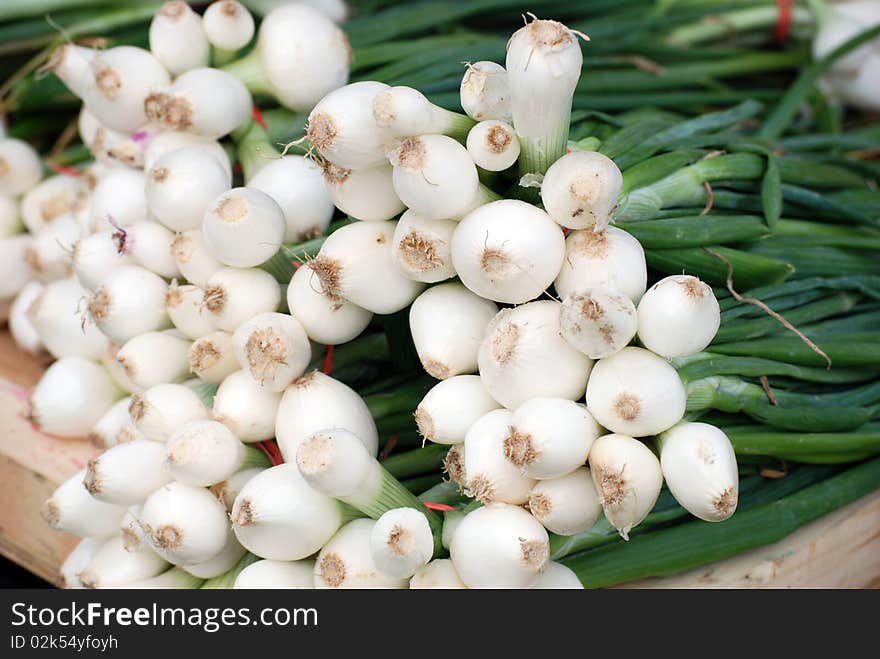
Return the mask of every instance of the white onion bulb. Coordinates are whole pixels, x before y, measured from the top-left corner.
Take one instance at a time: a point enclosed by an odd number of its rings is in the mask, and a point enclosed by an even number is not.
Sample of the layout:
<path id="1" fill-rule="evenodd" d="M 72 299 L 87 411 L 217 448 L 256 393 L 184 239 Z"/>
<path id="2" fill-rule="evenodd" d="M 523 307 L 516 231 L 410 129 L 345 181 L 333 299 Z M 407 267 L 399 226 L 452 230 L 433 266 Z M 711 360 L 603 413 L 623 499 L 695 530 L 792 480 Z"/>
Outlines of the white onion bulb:
<path id="1" fill-rule="evenodd" d="M 487 171 L 502 171 L 512 166 L 520 155 L 520 146 L 513 127 L 504 122 L 496 120 L 486 120 L 475 125 L 467 135 L 467 149 L 476 164 Z"/>
<path id="2" fill-rule="evenodd" d="M 373 529 L 377 522 L 367 519 L 358 519 L 350 522 L 341 528 L 327 543 L 318 554 L 315 566 L 314 579 L 316 588 L 406 588 L 407 580 L 386 575 L 379 570 L 372 557 L 370 546 Z"/>
<path id="3" fill-rule="evenodd" d="M 478 418 L 501 406 L 489 395 L 479 375 L 458 375 L 438 382 L 425 396 L 416 408 L 415 417 L 420 434 L 427 440 L 441 444 L 459 444 L 463 442 L 468 429 Z"/>
<path id="4" fill-rule="evenodd" d="M 591 373 L 586 393 L 586 400 L 589 411 L 600 424 L 613 432 L 638 437 L 656 435 L 677 423 L 684 415 L 687 395 L 684 387 L 675 369 L 664 359 L 644 349 L 633 347 L 628 347 L 615 354 L 597 361 Z"/>
<path id="5" fill-rule="evenodd" d="M 527 588 L 533 585 L 548 559 L 549 551 L 549 539 L 546 531 L 534 517 L 520 507 L 506 504 L 491 504 L 468 513 L 455 532 L 450 548 L 450 557 L 462 581 L 470 588 Z"/>
<path id="6" fill-rule="evenodd" d="M 89 463 L 82 483 L 92 496 L 99 500 L 119 505 L 128 506 L 143 503 L 151 493 L 173 479 L 164 469 L 165 453 L 165 446 L 157 442 L 142 439 L 119 444 L 110 448 Z"/>
<path id="7" fill-rule="evenodd" d="M 150 23 L 149 34 L 150 50 L 172 75 L 177 76 L 191 69 L 207 66 L 210 58 L 210 45 L 202 27 L 202 18 L 184 2 L 179 0 L 164 3 L 156 13 Z"/>
<path id="8" fill-rule="evenodd" d="M 0 137 L 0 195 L 15 197 L 25 193 L 36 185 L 42 177 L 42 167 L 39 155 L 31 145 L 21 139 Z"/>
<path id="9" fill-rule="evenodd" d="M 613 160 L 600 153 L 592 151 L 573 151 L 553 163 L 544 176 L 541 187 L 541 196 L 545 209 L 552 219 L 562 226 L 574 229 L 592 228 L 597 232 L 604 231 L 610 222 L 622 191 L 623 180 L 621 172 Z"/>
<path id="10" fill-rule="evenodd" d="M 508 78 L 505 68 L 496 62 L 488 61 L 480 61 L 468 65 L 460 86 L 460 94 L 461 106 L 470 117 L 479 122 L 495 119 L 510 123 L 512 119 L 510 103 L 510 90 Z"/>
<path id="11" fill-rule="evenodd" d="M 308 337 L 297 319 L 289 315 L 271 312 L 256 315 L 236 329 L 233 339 L 235 355 L 242 369 L 257 383 L 262 387 L 271 391 L 281 392 L 294 380 L 303 375 L 311 359 L 311 348 Z"/>
<path id="12" fill-rule="evenodd" d="M 505 458 L 505 445 L 514 416 L 507 410 L 500 409 L 491 411 L 481 417 L 468 429 L 464 443 L 464 469 L 467 480 L 467 492 L 482 503 L 501 502 L 515 504 L 525 503 L 528 499 L 530 489 L 534 486 L 535 481 L 523 473 L 521 469 Z"/>
<path id="13" fill-rule="evenodd" d="M 215 395 L 213 407 L 213 418 L 227 426 L 238 437 L 244 442 L 256 442 L 272 438 L 275 434 L 275 423 L 281 400 L 281 394 L 264 389 L 243 371 L 237 371 L 224 378 Z"/>
<path id="14" fill-rule="evenodd" d="M 479 348 L 487 327 L 499 310 L 495 304 L 476 295 L 459 283 L 449 283 L 432 287 L 420 295 L 412 304 L 409 315 L 410 328 L 416 350 L 424 368 L 433 378 L 444 379 L 452 376 L 476 371 Z"/>
<path id="15" fill-rule="evenodd" d="M 206 406 L 192 389 L 182 384 L 163 383 L 151 387 L 132 397 L 129 412 L 132 420 L 138 429 L 147 439 L 157 442 L 166 442 L 177 427 L 187 423 L 208 418 L 209 414 Z"/>
<path id="16" fill-rule="evenodd" d="M 321 291 L 320 283 L 307 263 L 302 266 L 294 273 L 286 293 L 288 307 L 291 314 L 299 321 L 311 341 L 327 345 L 336 345 L 348 342 L 360 335 L 374 317 L 372 313 L 350 302 L 340 299 L 335 300 Z"/>
<path id="17" fill-rule="evenodd" d="M 533 302 L 499 312 L 489 325 L 479 351 L 478 359 L 480 375 L 489 393 L 505 407 L 516 408 L 527 399 L 541 396 L 576 400 L 583 396 L 593 362 L 566 343 L 559 333 L 559 303 L 547 300 Z"/>
<path id="18" fill-rule="evenodd" d="M 685 275 L 672 275 L 661 280 L 646 291 L 638 305 L 638 329 L 639 339 L 646 348 L 666 358 L 680 357 L 695 354 L 705 349 L 713 341 L 721 322 L 719 305 L 711 288 L 696 277 Z"/>
<path id="19" fill-rule="evenodd" d="M 540 296 L 551 284 L 563 266 L 565 239 L 558 227 L 542 209 L 518 200 L 500 200 L 481 206 L 467 215 L 458 225 L 452 238 L 452 258 L 455 269 L 466 286 L 482 297 L 500 302 L 520 304 Z"/>
<path id="20" fill-rule="evenodd" d="M 393 183 L 393 169 L 387 162 L 369 168 L 353 170 L 340 167 L 328 161 L 323 166 L 323 177 L 327 191 L 336 207 L 349 216 L 366 221 L 382 221 L 391 219 L 404 210 L 405 206 L 396 193 Z"/>
<path id="21" fill-rule="evenodd" d="M 58 531 L 84 537 L 112 537 L 118 532 L 121 521 L 126 512 L 126 507 L 106 503 L 93 498 L 84 487 L 82 482 L 85 475 L 85 469 L 81 469 L 64 481 L 42 505 L 40 514 L 50 527 Z"/>
<path id="22" fill-rule="evenodd" d="M 314 589 L 314 581 L 313 577 L 314 565 L 314 560 L 284 561 L 278 561 L 263 559 L 251 564 L 241 571 L 234 582 L 233 589 Z"/>
<path id="23" fill-rule="evenodd" d="M 220 384 L 226 377 L 240 368 L 234 352 L 233 337 L 231 333 L 217 330 L 196 339 L 190 348 L 188 356 L 190 371 L 202 381 L 213 384 Z"/>
<path id="24" fill-rule="evenodd" d="M 678 424 L 660 436 L 659 441 L 661 468 L 667 484 L 674 497 L 688 512 L 705 521 L 717 522 L 726 520 L 735 512 L 738 500 L 738 473 L 736 457 L 731 442 L 722 430 L 709 424 L 685 422 Z"/>
<path id="25" fill-rule="evenodd" d="M 393 257 L 398 266 L 410 279 L 427 283 L 434 283 L 454 277 L 456 273 L 453 265 L 451 249 L 453 233 L 458 225 L 454 220 L 429 220 L 407 209 L 398 221 L 393 238 Z"/>
<path id="26" fill-rule="evenodd" d="M 233 331 L 241 324 L 259 313 L 275 311 L 278 307 L 281 300 L 280 286 L 274 277 L 265 271 L 249 268 L 224 268 L 214 273 L 205 284 L 204 307 L 214 316 L 216 325 L 220 330 Z"/>
<path id="27" fill-rule="evenodd" d="M 636 304 L 645 291 L 647 280 L 647 269 L 643 248 L 637 239 L 620 229 L 611 226 L 601 233 L 596 233 L 591 230 L 572 231 L 565 240 L 565 255 L 555 283 L 557 294 L 563 298 L 600 283 L 613 284 Z"/>
<path id="28" fill-rule="evenodd" d="M 191 283 L 203 288 L 207 286 L 209 280 L 213 275 L 224 267 L 212 254 L 201 231 L 196 229 L 185 231 L 177 235 L 171 245 L 171 252 L 183 277 Z"/>
<path id="29" fill-rule="evenodd" d="M 618 531 L 623 539 L 628 540 L 629 531 L 642 521 L 654 507 L 662 486 L 663 478 L 659 460 L 645 444 L 631 437 L 618 434 L 612 434 L 601 437 L 595 441 L 590 453 L 590 471 L 606 518 Z"/>
<path id="30" fill-rule="evenodd" d="M 613 284 L 597 284 L 578 292 L 567 295 L 563 300 L 560 310 L 560 332 L 567 343 L 592 359 L 597 359 L 609 356 L 624 348 L 635 336 L 637 325 L 636 309 L 630 298 L 623 294 Z"/>
<path id="31" fill-rule="evenodd" d="M 581 467 L 564 475 L 550 479 L 538 481 L 530 492 L 528 505 L 531 512 L 549 531 L 561 535 L 569 536 L 587 531 L 595 524 L 602 510 L 590 470 L 585 467 Z"/>

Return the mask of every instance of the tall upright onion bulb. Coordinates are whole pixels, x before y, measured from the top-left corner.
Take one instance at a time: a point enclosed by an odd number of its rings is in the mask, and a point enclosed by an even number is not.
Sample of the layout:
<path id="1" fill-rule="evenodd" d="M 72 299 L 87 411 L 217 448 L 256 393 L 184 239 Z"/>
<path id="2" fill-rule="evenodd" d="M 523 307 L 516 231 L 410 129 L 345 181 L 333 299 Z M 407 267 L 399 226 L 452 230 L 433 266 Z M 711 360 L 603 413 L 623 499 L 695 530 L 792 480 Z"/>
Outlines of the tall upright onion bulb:
<path id="1" fill-rule="evenodd" d="M 577 37 L 569 28 L 559 22 L 535 19 L 517 31 L 508 41 L 505 67 L 510 87 L 513 122 L 521 143 L 520 172 L 543 174 L 551 164 L 565 153 L 568 135 L 572 99 L 580 74 L 583 59 Z"/>
<path id="2" fill-rule="evenodd" d="M 469 213 L 458 225 L 452 237 L 452 259 L 455 270 L 468 288 L 482 297 L 499 302 L 520 304 L 538 297 L 548 288 L 563 266 L 565 239 L 557 226 L 543 210 L 521 201 L 505 199 L 486 204 Z"/>

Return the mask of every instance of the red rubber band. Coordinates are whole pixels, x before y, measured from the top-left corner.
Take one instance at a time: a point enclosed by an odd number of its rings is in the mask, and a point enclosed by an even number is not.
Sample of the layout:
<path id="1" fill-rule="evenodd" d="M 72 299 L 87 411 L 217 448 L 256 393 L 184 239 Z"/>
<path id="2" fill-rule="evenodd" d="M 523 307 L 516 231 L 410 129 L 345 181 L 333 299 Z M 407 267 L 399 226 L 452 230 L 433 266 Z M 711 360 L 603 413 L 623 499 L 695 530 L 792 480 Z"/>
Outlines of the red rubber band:
<path id="1" fill-rule="evenodd" d="M 326 352 L 324 360 L 322 367 L 322 372 L 329 375 L 331 373 L 333 366 L 334 350 L 335 346 L 329 344 L 326 348 Z"/>
<path id="2" fill-rule="evenodd" d="M 793 19 L 793 12 L 794 0 L 777 0 L 778 15 L 773 35 L 775 41 L 781 43 L 785 41 L 789 34 Z"/>
<path id="3" fill-rule="evenodd" d="M 257 443 L 257 447 L 268 457 L 273 466 L 276 466 L 284 463 L 284 459 L 280 452 L 280 450 L 275 440 L 266 440 Z"/>
<path id="4" fill-rule="evenodd" d="M 57 164 L 52 162 L 48 162 L 48 167 L 57 174 L 61 175 L 72 176 L 76 177 L 81 176 L 82 173 L 78 170 L 72 167 Z"/>
<path id="5" fill-rule="evenodd" d="M 259 126 L 265 130 L 267 127 L 266 123 L 259 109 L 255 105 L 252 110 L 252 118 Z"/>
<path id="6" fill-rule="evenodd" d="M 423 505 L 428 509 L 437 511 L 448 512 L 456 509 L 452 506 L 445 504 L 433 502 L 423 502 Z"/>

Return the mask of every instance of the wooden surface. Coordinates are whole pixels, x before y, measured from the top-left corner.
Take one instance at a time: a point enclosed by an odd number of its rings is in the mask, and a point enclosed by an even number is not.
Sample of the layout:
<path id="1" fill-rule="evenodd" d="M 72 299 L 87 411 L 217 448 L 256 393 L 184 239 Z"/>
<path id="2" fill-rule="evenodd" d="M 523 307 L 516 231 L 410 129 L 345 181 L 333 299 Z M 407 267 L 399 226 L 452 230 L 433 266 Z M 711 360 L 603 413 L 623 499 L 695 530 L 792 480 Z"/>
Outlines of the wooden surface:
<path id="1" fill-rule="evenodd" d="M 5 330 L 0 335 L 0 553 L 53 583 L 58 583 L 58 566 L 79 539 L 50 530 L 39 515 L 40 506 L 60 482 L 84 466 L 98 451 L 87 441 L 54 438 L 41 433 L 26 420 L 28 390 L 38 380 L 45 363 L 18 352 Z M 838 588 L 880 587 L 880 495 L 878 491 L 814 522 L 779 542 L 715 564 L 672 577 L 635 582 L 625 586 L 651 588 L 762 588 L 813 587 Z"/>

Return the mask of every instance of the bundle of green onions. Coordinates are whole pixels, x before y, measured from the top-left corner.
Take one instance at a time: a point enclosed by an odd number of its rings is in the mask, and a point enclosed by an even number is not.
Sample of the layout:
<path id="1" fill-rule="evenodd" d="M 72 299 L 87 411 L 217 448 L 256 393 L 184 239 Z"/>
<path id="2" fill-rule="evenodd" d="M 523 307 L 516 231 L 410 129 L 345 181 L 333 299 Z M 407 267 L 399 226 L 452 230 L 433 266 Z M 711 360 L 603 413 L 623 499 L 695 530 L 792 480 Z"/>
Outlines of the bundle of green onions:
<path id="1" fill-rule="evenodd" d="M 48 499 L 42 513 L 52 527 L 85 538 L 61 568 L 68 587 L 246 588 L 487 587 L 562 588 L 605 585 L 680 571 L 769 543 L 880 484 L 880 352 L 876 349 L 880 293 L 880 194 L 876 190 L 876 124 L 844 130 L 845 114 L 815 97 L 814 82 L 845 62 L 862 72 L 873 55 L 860 49 L 880 28 L 847 32 L 786 91 L 718 90 L 718 77 L 795 68 L 805 55 L 721 48 L 701 70 L 691 45 L 717 37 L 700 0 L 655 7 L 644 29 L 670 31 L 669 46 L 646 48 L 637 38 L 623 41 L 641 59 L 666 56 L 664 71 L 632 71 L 629 98 L 602 104 L 603 72 L 582 70 L 581 30 L 533 17 L 508 40 L 495 36 L 502 0 L 460 2 L 444 22 L 472 18 L 481 31 L 421 35 L 436 28 L 438 5 L 370 3 L 341 30 L 331 9 L 289 3 L 268 12 L 258 29 L 244 4 L 222 0 L 200 15 L 179 1 L 150 13 L 149 49 L 60 44 L 46 66 L 82 104 L 76 125 L 84 147 L 63 157 L 89 161 L 41 181 L 40 156 L 20 139 L 0 140 L 0 180 L 13 235 L 19 219 L 30 232 L 2 238 L 2 297 L 16 295 L 9 326 L 21 347 L 57 358 L 30 397 L 30 420 L 50 435 L 92 437 L 105 451 Z M 582 9 L 593 41 L 582 47 L 612 76 L 625 63 L 602 47 L 644 13 L 646 3 L 625 0 Z M 732 2 L 719 6 L 762 44 L 779 13 L 774 3 Z M 702 75 L 675 110 L 643 107 L 646 90 L 676 89 Z M 253 102 L 271 98 L 283 108 L 252 113 Z M 743 100 L 731 108 L 701 113 L 704 104 Z M 813 123 L 797 114 L 807 100 L 818 110 Z M 22 81 L 14 110 L 37 87 Z M 810 26 L 810 16 L 797 12 L 793 27 Z"/>

